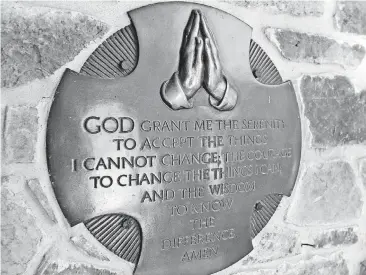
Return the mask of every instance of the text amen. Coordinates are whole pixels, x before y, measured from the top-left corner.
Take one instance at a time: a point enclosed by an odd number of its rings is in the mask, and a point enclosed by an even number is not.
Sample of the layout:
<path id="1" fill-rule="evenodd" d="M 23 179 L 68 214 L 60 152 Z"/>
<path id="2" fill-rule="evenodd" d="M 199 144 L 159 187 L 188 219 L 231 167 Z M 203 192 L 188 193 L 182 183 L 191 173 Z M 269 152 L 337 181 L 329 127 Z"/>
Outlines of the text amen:
<path id="1" fill-rule="evenodd" d="M 196 250 L 189 251 L 185 252 L 181 260 L 183 262 L 190 262 L 196 260 L 200 260 L 213 258 L 213 257 L 217 256 L 218 252 L 218 246 L 214 246 L 212 247 L 207 247 Z"/>

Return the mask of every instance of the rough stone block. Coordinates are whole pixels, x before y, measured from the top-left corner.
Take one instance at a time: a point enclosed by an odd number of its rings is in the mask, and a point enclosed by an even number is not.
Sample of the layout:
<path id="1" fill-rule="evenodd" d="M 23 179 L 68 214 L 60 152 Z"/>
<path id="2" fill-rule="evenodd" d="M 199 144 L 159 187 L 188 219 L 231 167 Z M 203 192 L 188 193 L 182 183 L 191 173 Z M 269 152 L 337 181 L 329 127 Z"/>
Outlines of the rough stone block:
<path id="1" fill-rule="evenodd" d="M 11 3 L 2 4 L 1 16 L 2 14 L 1 39 L 1 72 L 2 76 L 1 87 L 10 87 L 17 86 L 37 78 L 43 78 L 50 75 L 59 68 L 71 60 L 91 41 L 103 36 L 108 28 L 105 24 L 90 17 L 79 13 L 41 7 L 26 7 Z"/>
<path id="2" fill-rule="evenodd" d="M 71 238 L 71 242 L 77 247 L 77 249 L 81 251 L 85 254 L 103 261 L 109 261 L 109 259 L 100 252 L 97 247 L 96 247 L 88 240 L 83 236 L 81 235 L 77 236 L 75 236 Z"/>
<path id="3" fill-rule="evenodd" d="M 257 270 L 257 271 L 250 270 L 238 273 L 235 275 L 349 275 L 349 271 L 346 262 L 340 254 L 332 254 L 334 255 L 320 256 L 313 256 L 312 258 L 305 260 L 301 260 L 294 264 L 290 264 L 285 262 L 279 265 L 277 268 Z"/>
<path id="4" fill-rule="evenodd" d="M 347 245 L 353 244 L 357 242 L 358 240 L 358 236 L 356 232 L 355 232 L 353 228 L 343 228 L 339 229 L 335 229 L 323 231 L 323 232 L 314 236 L 314 240 L 313 242 L 316 248 L 327 248 L 332 246 Z"/>
<path id="5" fill-rule="evenodd" d="M 366 125 L 365 121 L 366 113 L 366 91 L 356 94 L 353 87 L 348 78 L 341 76 L 328 77 L 316 76 L 304 76 L 301 81 L 300 88 L 305 108 L 305 116 L 309 119 L 310 125 L 310 129 L 312 133 L 312 146 L 321 148 L 340 145 L 364 143 L 366 140 Z"/>
<path id="6" fill-rule="evenodd" d="M 5 152 L 6 163 L 27 163 L 34 162 L 37 139 L 38 127 L 38 112 L 35 107 L 27 106 L 16 106 L 12 107 L 8 107 L 7 109 L 4 138 Z"/>
<path id="7" fill-rule="evenodd" d="M 349 271 L 345 260 L 339 255 L 331 255 L 328 257 L 315 256 L 309 260 L 304 260 L 294 265 L 285 264 L 281 266 L 281 267 L 278 271 L 278 275 L 322 275 L 349 275 Z"/>
<path id="8" fill-rule="evenodd" d="M 324 1 L 284 1 L 280 0 L 273 1 L 251 0 L 237 1 L 227 0 L 223 2 L 225 2 L 240 6 L 247 8 L 256 8 L 263 9 L 271 13 L 278 14 L 289 14 L 293 16 L 321 16 L 324 12 Z"/>
<path id="9" fill-rule="evenodd" d="M 353 45 L 322 36 L 318 35 L 298 32 L 286 29 L 273 28 L 269 27 L 264 30 L 267 37 L 278 49 L 284 58 L 296 62 L 302 62 L 318 64 L 334 64 L 339 65 L 345 68 L 355 69 L 360 65 L 365 55 L 365 48 L 361 45 L 357 44 Z"/>
<path id="10" fill-rule="evenodd" d="M 355 34 L 366 35 L 366 1 L 336 1 L 336 8 L 334 16 L 334 20 L 336 29 L 342 32 L 355 33 Z"/>
<path id="11" fill-rule="evenodd" d="M 2 177 L 1 200 L 1 265 L 2 275 L 19 275 L 24 273 L 30 260 L 33 258 L 42 239 L 42 234 L 39 228 L 38 228 L 31 210 L 27 205 L 24 190 L 24 182 L 21 178 L 13 176 Z"/>
<path id="12" fill-rule="evenodd" d="M 38 179 L 32 179 L 27 182 L 27 183 L 30 189 L 35 197 L 46 212 L 50 219 L 54 222 L 56 222 L 56 219 L 52 208 L 51 207 L 47 198 L 43 191 L 43 190 Z"/>
<path id="13" fill-rule="evenodd" d="M 6 106 L 1 106 L 1 126 L 3 130 L 5 126 L 5 116 L 7 108 Z"/>
<path id="14" fill-rule="evenodd" d="M 363 185 L 366 191 L 366 159 L 363 159 L 361 162 L 360 170 L 362 182 L 363 182 Z"/>
<path id="15" fill-rule="evenodd" d="M 60 264 L 57 262 L 53 262 L 48 265 L 41 273 L 37 274 L 38 275 L 76 275 L 74 274 L 81 275 L 119 275 L 116 273 L 108 270 L 82 264 L 69 263 L 67 264 L 64 263 Z"/>
<path id="16" fill-rule="evenodd" d="M 260 269 L 262 270 L 257 270 L 253 271 L 253 270 L 245 272 L 235 273 L 232 275 L 277 275 L 277 271 L 274 269 Z"/>
<path id="17" fill-rule="evenodd" d="M 334 161 L 313 165 L 308 168 L 300 181 L 300 185 L 290 206 L 287 216 L 287 221 L 299 225 L 319 225 L 343 223 L 347 223 L 355 219 L 359 218 L 363 204 L 361 198 L 361 191 L 355 181 L 355 175 L 349 163 L 341 161 Z"/>
<path id="18" fill-rule="evenodd" d="M 359 275 L 365 275 L 366 273 L 366 260 L 364 260 L 364 261 L 360 263 L 360 271 Z"/>
<path id="19" fill-rule="evenodd" d="M 255 246 L 252 252 L 248 256 L 244 258 L 243 263 L 244 265 L 251 264 L 260 263 L 272 261 L 277 259 L 284 258 L 289 256 L 293 256 L 300 253 L 300 246 L 298 242 L 298 236 L 297 232 L 289 229 L 275 227 L 270 230 L 270 232 L 266 232 L 260 233 L 257 237 L 261 238 L 260 239 L 257 246 Z"/>
<path id="20" fill-rule="evenodd" d="M 3 105 L 5 106 L 1 106 L 1 127 L 0 125 L 1 131 L 1 144 L 3 144 L 3 146 L 1 146 L 1 156 L 3 159 L 4 155 L 4 139 L 5 123 L 5 118 L 7 110 L 7 106 Z"/>

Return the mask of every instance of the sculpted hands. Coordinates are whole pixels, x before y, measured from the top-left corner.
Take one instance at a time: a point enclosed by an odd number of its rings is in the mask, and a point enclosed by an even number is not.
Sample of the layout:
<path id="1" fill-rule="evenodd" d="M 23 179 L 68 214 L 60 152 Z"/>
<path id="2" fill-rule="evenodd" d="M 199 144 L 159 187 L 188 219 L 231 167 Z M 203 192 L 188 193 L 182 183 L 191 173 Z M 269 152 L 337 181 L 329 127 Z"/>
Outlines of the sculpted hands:
<path id="1" fill-rule="evenodd" d="M 188 22 L 184 30 L 180 52 L 178 69 L 169 80 L 163 83 L 161 91 L 161 96 L 164 102 L 173 110 L 188 109 L 193 107 L 192 98 L 202 86 L 210 96 L 209 101 L 211 106 L 221 111 L 226 111 L 231 110 L 235 107 L 237 100 L 237 93 L 233 87 L 228 82 L 224 75 L 221 63 L 219 57 L 219 52 L 213 36 L 208 27 L 206 20 L 199 10 L 193 10 L 190 15 Z"/>
<path id="2" fill-rule="evenodd" d="M 202 53 L 203 51 L 203 42 L 202 38 L 198 36 L 200 27 L 200 22 L 201 18 L 198 12 L 194 10 L 191 14 L 188 22 L 184 31 L 182 45 L 181 45 L 179 66 L 178 77 L 181 83 L 183 90 L 186 95 L 188 99 L 191 99 L 201 86 L 202 81 L 203 69 Z"/>
<path id="3" fill-rule="evenodd" d="M 206 20 L 200 12 L 194 10 L 191 14 L 188 22 L 184 31 L 180 54 L 180 58 L 178 76 L 184 91 L 188 99 L 192 98 L 199 89 L 203 85 L 207 92 L 217 100 L 222 100 L 226 87 L 226 82 L 222 70 L 218 54 L 218 50 L 213 37 L 207 25 Z M 201 31 L 202 37 L 199 32 Z"/>
<path id="4" fill-rule="evenodd" d="M 201 29 L 204 40 L 205 49 L 204 54 L 205 68 L 203 76 L 203 85 L 209 94 L 217 100 L 221 100 L 223 98 L 226 88 L 226 81 L 223 74 L 221 64 L 219 59 L 218 50 L 213 37 L 207 25 L 206 20 L 202 14 L 201 16 Z"/>

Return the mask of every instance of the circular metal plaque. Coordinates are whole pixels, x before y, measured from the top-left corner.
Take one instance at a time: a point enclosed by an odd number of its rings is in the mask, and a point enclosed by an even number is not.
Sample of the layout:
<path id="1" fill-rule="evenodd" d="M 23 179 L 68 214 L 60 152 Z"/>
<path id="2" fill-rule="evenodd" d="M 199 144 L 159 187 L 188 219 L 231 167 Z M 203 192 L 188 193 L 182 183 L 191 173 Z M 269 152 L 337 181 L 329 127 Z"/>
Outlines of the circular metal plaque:
<path id="1" fill-rule="evenodd" d="M 79 73 L 67 69 L 58 87 L 48 118 L 47 137 L 48 166 L 56 197 L 66 218 L 72 226 L 83 222 L 94 237 L 119 257 L 136 264 L 135 274 L 210 274 L 228 267 L 252 251 L 252 239 L 270 219 L 283 195 L 290 195 L 296 179 L 300 160 L 301 134 L 299 111 L 294 90 L 290 82 L 283 82 L 276 68 L 268 56 L 251 38 L 251 28 L 240 20 L 224 12 L 207 6 L 189 3 L 172 2 L 151 5 L 129 12 L 132 24 L 111 36 L 89 57 Z"/>

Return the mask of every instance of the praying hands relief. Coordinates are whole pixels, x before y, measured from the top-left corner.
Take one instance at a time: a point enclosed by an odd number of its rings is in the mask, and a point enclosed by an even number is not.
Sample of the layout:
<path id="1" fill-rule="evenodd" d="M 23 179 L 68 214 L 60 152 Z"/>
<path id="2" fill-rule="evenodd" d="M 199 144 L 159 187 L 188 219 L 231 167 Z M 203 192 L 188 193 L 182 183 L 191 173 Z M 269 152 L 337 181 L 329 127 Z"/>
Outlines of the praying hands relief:
<path id="1" fill-rule="evenodd" d="M 161 90 L 161 96 L 164 102 L 173 110 L 188 109 L 193 107 L 192 99 L 201 87 L 205 89 L 209 95 L 209 102 L 211 106 L 221 111 L 227 111 L 231 110 L 235 107 L 237 100 L 237 93 L 234 88 L 230 85 L 223 72 L 216 43 L 212 33 L 209 29 L 205 18 L 200 11 L 193 10 L 184 31 L 180 52 L 178 71 L 174 72 L 170 79 L 163 83 Z"/>

